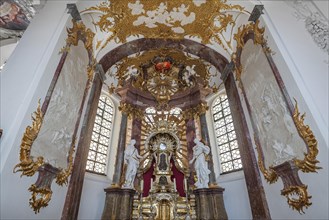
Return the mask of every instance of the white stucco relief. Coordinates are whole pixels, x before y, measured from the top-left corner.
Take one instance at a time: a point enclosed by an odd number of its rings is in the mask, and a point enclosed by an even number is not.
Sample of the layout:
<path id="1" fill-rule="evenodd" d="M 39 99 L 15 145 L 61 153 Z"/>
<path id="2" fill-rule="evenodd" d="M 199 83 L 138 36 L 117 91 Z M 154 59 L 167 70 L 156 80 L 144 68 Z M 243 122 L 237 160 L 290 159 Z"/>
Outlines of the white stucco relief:
<path id="1" fill-rule="evenodd" d="M 242 52 L 241 58 L 241 62 L 244 70 L 241 78 L 251 110 L 252 117 L 257 131 L 259 135 L 259 139 L 265 158 L 265 165 L 268 167 L 272 165 L 278 165 L 288 160 L 290 160 L 296 157 L 301 159 L 304 157 L 303 152 L 307 152 L 306 145 L 303 140 L 299 135 L 296 128 L 291 115 L 284 100 L 284 98 L 277 83 L 266 57 L 260 45 L 254 45 L 252 41 L 248 41 Z"/>
<path id="2" fill-rule="evenodd" d="M 299 20 L 304 21 L 305 25 L 305 27 L 308 32 L 312 37 L 317 46 L 322 49 L 325 53 L 329 54 L 329 23 L 327 18 L 314 6 L 312 1 L 305 1 L 295 0 L 293 1 L 286 1 L 287 4 L 292 7 L 295 11 L 293 15 Z"/>
<path id="3" fill-rule="evenodd" d="M 38 136 L 32 146 L 31 155 L 35 157 L 40 156 L 44 157 L 45 161 L 56 167 L 67 168 L 67 158 L 69 150 L 71 146 L 73 133 L 74 131 L 76 122 L 78 118 L 79 110 L 83 96 L 87 80 L 87 72 L 88 56 L 84 46 L 79 44 L 77 47 L 72 46 L 70 51 L 66 59 L 56 85 L 46 113 Z"/>
<path id="4" fill-rule="evenodd" d="M 128 6 L 132 11 L 132 15 L 140 15 L 137 20 L 133 22 L 133 26 L 139 26 L 145 24 L 145 26 L 149 28 L 153 28 L 158 27 L 158 24 L 163 24 L 169 27 L 176 33 L 185 33 L 184 29 L 180 26 L 182 26 L 193 23 L 195 20 L 195 12 L 190 12 L 187 16 L 186 14 L 188 11 L 188 7 L 183 4 L 179 7 L 175 8 L 171 11 L 169 11 L 165 3 L 161 3 L 156 10 L 150 11 L 145 11 L 143 6 L 138 0 L 134 3 L 129 3 Z M 179 26 L 176 25 L 178 23 L 181 25 Z"/>

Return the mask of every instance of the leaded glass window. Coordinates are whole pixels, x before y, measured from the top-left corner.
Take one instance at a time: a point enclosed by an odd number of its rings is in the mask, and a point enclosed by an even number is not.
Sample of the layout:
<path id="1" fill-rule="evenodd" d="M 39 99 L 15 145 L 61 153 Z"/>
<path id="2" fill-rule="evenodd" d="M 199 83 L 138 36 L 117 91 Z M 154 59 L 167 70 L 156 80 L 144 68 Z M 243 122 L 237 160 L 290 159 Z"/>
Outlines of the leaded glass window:
<path id="1" fill-rule="evenodd" d="M 108 148 L 110 141 L 111 133 L 112 129 L 113 111 L 113 105 L 109 97 L 105 95 L 101 95 L 99 100 L 98 107 L 92 134 L 92 137 L 89 150 L 86 168 L 86 170 L 95 173 L 101 174 L 105 174 L 106 170 L 108 154 Z"/>
<path id="2" fill-rule="evenodd" d="M 242 169 L 241 157 L 239 152 L 237 140 L 230 109 L 227 96 L 226 94 L 221 94 L 215 100 L 212 107 L 214 121 L 214 125 L 215 133 L 219 155 L 222 170 L 222 174 Z"/>

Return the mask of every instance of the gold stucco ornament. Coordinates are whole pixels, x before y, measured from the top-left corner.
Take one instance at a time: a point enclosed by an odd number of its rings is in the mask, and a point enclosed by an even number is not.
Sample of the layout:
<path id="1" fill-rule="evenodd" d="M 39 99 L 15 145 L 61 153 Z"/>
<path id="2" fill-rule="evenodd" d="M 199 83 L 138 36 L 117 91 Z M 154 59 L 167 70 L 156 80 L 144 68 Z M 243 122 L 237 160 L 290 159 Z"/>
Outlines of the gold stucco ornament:
<path id="1" fill-rule="evenodd" d="M 56 179 L 56 183 L 61 186 L 67 184 L 69 176 L 71 175 L 73 169 L 73 165 L 75 146 L 75 140 L 72 141 L 67 157 L 67 167 L 65 168 L 55 167 L 46 162 L 44 157 L 40 156 L 32 157 L 31 154 L 32 145 L 37 138 L 43 123 L 44 116 L 47 110 L 47 98 L 44 103 L 45 108 L 41 108 L 39 99 L 38 106 L 32 117 L 32 125 L 26 128 L 21 141 L 20 150 L 19 163 L 14 167 L 13 171 L 14 173 L 21 172 L 21 176 L 32 176 L 38 171 L 38 181 L 30 186 L 29 190 L 32 194 L 30 200 L 30 206 L 37 214 L 42 207 L 46 207 L 51 199 L 52 194 L 51 185 L 53 180 Z M 68 35 L 66 41 L 66 45 L 61 51 L 64 58 L 70 51 L 70 46 L 77 46 L 79 41 L 83 42 L 84 46 L 88 53 L 89 61 L 86 71 L 88 77 L 87 88 L 89 88 L 94 75 L 94 71 L 96 63 L 93 51 L 93 41 L 94 33 L 89 29 L 80 21 L 73 21 L 73 27 L 67 29 Z"/>
<path id="2" fill-rule="evenodd" d="M 231 49 L 232 36 L 227 37 L 227 33 L 231 33 L 236 24 L 236 21 L 241 14 L 251 14 L 241 6 L 228 4 L 226 0 L 216 1 L 177 0 L 173 1 L 153 0 L 121 0 L 119 1 L 105 1 L 96 6 L 85 9 L 82 13 L 96 13 L 101 14 L 95 22 L 101 32 L 108 34 L 105 43 L 97 42 L 97 48 L 102 47 L 106 47 L 109 42 L 113 40 L 117 43 L 125 43 L 129 37 L 159 38 L 166 39 L 182 39 L 186 37 L 195 37 L 200 39 L 203 44 L 214 42 L 222 46 L 225 50 L 230 51 Z"/>
<path id="3" fill-rule="evenodd" d="M 304 213 L 304 208 L 307 208 L 313 204 L 310 201 L 311 197 L 308 193 L 307 186 L 301 182 L 298 173 L 299 170 L 306 173 L 315 172 L 322 167 L 317 166 L 318 163 L 317 156 L 319 152 L 317 144 L 318 143 L 310 127 L 304 124 L 305 114 L 300 114 L 296 99 L 294 108 L 287 100 L 289 99 L 281 78 L 271 56 L 272 52 L 268 45 L 265 36 L 265 28 L 259 26 L 259 20 L 256 20 L 256 22 L 247 24 L 240 27 L 234 37 L 237 43 L 237 47 L 235 52 L 232 56 L 232 59 L 235 65 L 235 70 L 236 78 L 239 83 L 240 88 L 243 92 L 247 100 L 249 107 L 250 105 L 249 100 L 246 94 L 246 85 L 243 84 L 242 74 L 248 74 L 244 72 L 244 67 L 241 63 L 241 54 L 248 40 L 253 40 L 254 45 L 262 45 L 262 51 L 265 55 L 273 75 L 273 78 L 278 85 L 278 94 L 282 95 L 283 102 L 279 103 L 290 111 L 286 116 L 291 117 L 292 125 L 296 127 L 295 131 L 296 138 L 301 139 L 301 146 L 296 147 L 305 147 L 304 158 L 297 158 L 297 156 L 283 160 L 279 163 L 270 163 L 266 168 L 265 161 L 269 157 L 261 146 L 259 130 L 260 123 L 252 119 L 255 132 L 254 139 L 258 156 L 258 166 L 266 181 L 271 184 L 276 182 L 280 176 L 284 184 L 284 187 L 281 191 L 281 195 L 286 196 L 289 207 L 301 213 Z M 248 111 L 252 116 L 251 112 L 258 107 L 253 106 Z M 252 80 L 256 82 L 257 78 Z M 261 70 L 259 74 L 262 74 Z"/>

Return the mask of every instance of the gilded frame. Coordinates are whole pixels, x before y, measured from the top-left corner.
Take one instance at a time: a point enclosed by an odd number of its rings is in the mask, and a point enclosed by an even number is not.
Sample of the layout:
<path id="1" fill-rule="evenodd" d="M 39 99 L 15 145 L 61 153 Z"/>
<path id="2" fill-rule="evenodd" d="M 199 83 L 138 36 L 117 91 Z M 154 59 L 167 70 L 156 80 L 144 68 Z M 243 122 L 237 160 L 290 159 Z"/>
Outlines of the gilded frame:
<path id="1" fill-rule="evenodd" d="M 298 174 L 298 169 L 305 173 L 314 172 L 322 168 L 316 165 L 320 162 L 317 159 L 318 152 L 317 141 L 312 131 L 309 126 L 304 124 L 305 114 L 300 114 L 296 99 L 294 106 L 292 103 L 279 72 L 273 60 L 270 49 L 264 36 L 265 28 L 259 27 L 259 19 L 254 23 L 250 23 L 239 28 L 234 37 L 237 43 L 237 48 L 235 54 L 233 54 L 232 59 L 235 65 L 236 78 L 242 91 L 252 123 L 253 130 L 255 131 L 254 138 L 258 155 L 258 165 L 266 180 L 271 184 L 277 181 L 279 176 L 283 179 L 284 187 L 281 191 L 281 195 L 285 196 L 290 207 L 295 210 L 304 213 L 303 209 L 308 207 L 312 204 L 310 201 L 311 196 L 308 195 L 307 186 L 300 181 Z M 241 54 L 246 44 L 249 40 L 253 41 L 254 45 L 260 45 L 271 69 L 285 104 L 299 135 L 302 139 L 306 146 L 304 154 L 304 158 L 293 158 L 279 164 L 273 164 L 267 167 L 265 164 L 266 157 L 257 129 L 258 123 L 252 115 L 252 109 L 248 99 L 242 77 L 244 69 L 241 63 Z M 292 197 L 295 193 L 298 197 Z"/>
<path id="2" fill-rule="evenodd" d="M 41 108 L 40 101 L 39 101 L 37 109 L 32 116 L 32 125 L 26 128 L 21 141 L 20 150 L 20 162 L 14 167 L 13 172 L 21 172 L 21 176 L 25 175 L 31 177 L 37 172 L 39 173 L 38 178 L 36 183 L 31 185 L 28 190 L 32 193 L 29 204 L 36 214 L 39 212 L 42 207 L 47 207 L 52 195 L 51 184 L 54 178 L 56 179 L 56 183 L 61 186 L 67 184 L 69 176 L 71 175 L 73 167 L 73 160 L 75 148 L 75 143 L 81 119 L 82 112 L 88 93 L 93 76 L 96 63 L 92 48 L 94 33 L 89 29 L 80 21 L 72 20 L 73 24 L 73 27 L 67 29 L 68 35 L 66 42 L 66 46 L 61 50 L 62 56 L 55 72 L 46 96 Z M 79 41 L 82 41 L 87 52 L 89 61 L 86 72 L 87 76 L 86 86 L 84 90 L 77 118 L 72 136 L 72 140 L 67 157 L 67 167 L 64 169 L 55 167 L 51 165 L 41 156 L 35 158 L 31 156 L 32 145 L 38 136 L 53 93 L 67 56 L 70 52 L 71 46 L 77 46 Z"/>

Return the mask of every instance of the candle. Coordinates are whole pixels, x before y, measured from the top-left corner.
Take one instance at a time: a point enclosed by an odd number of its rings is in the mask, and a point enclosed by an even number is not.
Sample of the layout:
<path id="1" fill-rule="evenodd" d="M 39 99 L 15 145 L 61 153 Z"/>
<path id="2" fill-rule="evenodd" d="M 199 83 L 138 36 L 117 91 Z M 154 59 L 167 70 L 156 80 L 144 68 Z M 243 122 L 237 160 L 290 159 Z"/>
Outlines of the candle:
<path id="1" fill-rule="evenodd" d="M 153 191 L 153 178 L 151 178 L 150 185 L 151 183 L 151 187 L 150 191 Z"/>
<path id="2" fill-rule="evenodd" d="M 144 184 L 143 178 L 141 181 L 141 192 L 143 192 Z"/>

